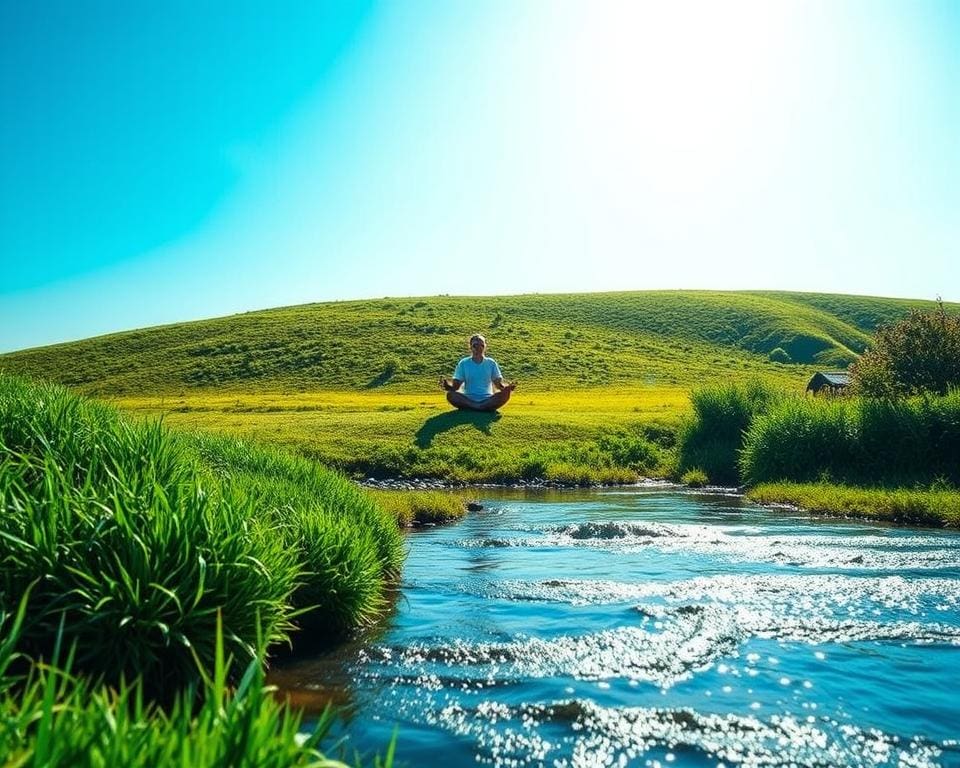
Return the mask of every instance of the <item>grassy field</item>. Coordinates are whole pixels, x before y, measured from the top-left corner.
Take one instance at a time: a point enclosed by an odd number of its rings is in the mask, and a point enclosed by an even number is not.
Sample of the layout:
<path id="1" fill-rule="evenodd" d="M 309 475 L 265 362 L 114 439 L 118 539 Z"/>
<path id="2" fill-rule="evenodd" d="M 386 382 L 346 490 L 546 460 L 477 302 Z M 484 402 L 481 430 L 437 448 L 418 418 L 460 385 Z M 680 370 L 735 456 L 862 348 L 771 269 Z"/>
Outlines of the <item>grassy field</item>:
<path id="1" fill-rule="evenodd" d="M 614 464 L 612 450 L 626 442 L 647 445 L 653 454 L 636 469 L 648 474 L 662 473 L 661 449 L 671 447 L 677 425 L 689 407 L 687 391 L 678 387 L 641 387 L 636 389 L 590 390 L 575 392 L 518 392 L 501 414 L 473 414 L 451 410 L 439 388 L 429 393 L 352 392 L 217 394 L 199 391 L 177 397 L 149 396 L 112 398 L 113 402 L 128 413 L 151 417 L 163 415 L 165 425 L 181 429 L 221 432 L 278 444 L 349 473 L 382 476 L 430 476 L 455 481 L 505 480 L 537 476 L 561 481 L 552 473 L 568 472 L 572 462 L 583 466 L 582 480 L 628 481 L 637 475 L 608 472 Z"/>
<path id="2" fill-rule="evenodd" d="M 651 292 L 470 298 L 448 296 L 325 303 L 267 310 L 217 319 L 139 330 L 0 356 L 0 370 L 53 380 L 111 401 L 130 413 L 163 417 L 169 427 L 225 433 L 276 443 L 357 476 L 430 476 L 465 482 L 539 477 L 562 482 L 623 481 L 640 474 L 655 475 L 672 472 L 672 448 L 681 423 L 690 410 L 688 391 L 704 382 L 759 379 L 783 391 L 801 392 L 814 369 L 846 366 L 865 347 L 876 324 L 901 318 L 913 307 L 934 307 L 932 302 L 835 295 L 756 292 L 655 291 Z M 490 355 L 499 361 L 507 379 L 520 381 L 513 399 L 497 417 L 452 413 L 436 384 L 465 352 L 466 337 L 477 331 L 488 334 Z"/>
<path id="3" fill-rule="evenodd" d="M 932 302 L 812 294 L 684 291 L 470 298 L 448 296 L 324 303 L 274 309 L 221 318 L 138 330 L 0 356 L 0 366 L 11 372 L 55 380 L 91 394 L 180 394 L 205 387 L 224 392 L 364 391 L 421 392 L 441 375 L 450 373 L 470 334 L 479 331 L 489 336 L 490 354 L 499 360 L 508 378 L 516 378 L 530 391 L 565 391 L 604 386 L 686 386 L 710 378 L 755 374 L 786 383 L 800 383 L 812 367 L 846 366 L 866 345 L 877 322 L 901 319 L 912 307 L 933 307 Z M 772 356 L 790 363 L 771 363 Z"/>

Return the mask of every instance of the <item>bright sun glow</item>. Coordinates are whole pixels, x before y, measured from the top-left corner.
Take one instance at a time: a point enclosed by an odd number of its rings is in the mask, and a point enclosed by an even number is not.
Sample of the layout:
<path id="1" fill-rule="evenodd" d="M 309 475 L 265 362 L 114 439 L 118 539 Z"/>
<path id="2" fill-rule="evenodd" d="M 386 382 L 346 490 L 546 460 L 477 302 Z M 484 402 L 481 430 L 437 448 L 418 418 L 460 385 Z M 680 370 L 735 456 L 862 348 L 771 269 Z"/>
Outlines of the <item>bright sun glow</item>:
<path id="1" fill-rule="evenodd" d="M 440 3 L 413 0 L 339 11 L 327 4 L 305 5 L 298 23 L 237 13 L 238 38 L 185 42 L 177 24 L 161 33 L 141 25 L 136 39 L 115 35 L 95 50 L 118 60 L 109 68 L 85 49 L 74 53 L 90 70 L 54 90 L 39 81 L 4 100 L 8 104 L 49 103 L 46 116 L 4 119 L 13 139 L 3 143 L 2 246 L 10 251 L 14 281 L 0 309 L 2 327 L 39 329 L 36 341 L 151 324 L 310 301 L 392 295 L 475 294 L 673 288 L 802 290 L 956 300 L 960 166 L 957 15 L 951 4 L 796 1 L 654 2 Z M 44 72 L 30 63 L 37 47 L 25 28 L 19 48 L 6 47 L 11 71 Z M 156 69 L 119 67 L 124 48 L 132 45 Z M 128 109 L 109 94 L 158 94 Z M 224 20 L 198 12 L 198 28 L 220 30 Z M 54 332 L 62 312 L 48 307 L 71 307 L 71 319 Z M 25 13 L 19 25 L 41 22 Z M 76 104 L 72 121 L 61 113 Z"/>

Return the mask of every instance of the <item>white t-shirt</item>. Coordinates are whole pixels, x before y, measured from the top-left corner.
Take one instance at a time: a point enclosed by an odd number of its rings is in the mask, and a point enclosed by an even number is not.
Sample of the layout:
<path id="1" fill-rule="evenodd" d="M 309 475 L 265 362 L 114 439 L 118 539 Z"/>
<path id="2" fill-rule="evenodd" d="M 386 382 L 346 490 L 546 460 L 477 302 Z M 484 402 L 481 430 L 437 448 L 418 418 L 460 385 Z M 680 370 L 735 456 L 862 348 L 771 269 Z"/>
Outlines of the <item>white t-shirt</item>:
<path id="1" fill-rule="evenodd" d="M 471 399 L 482 400 L 494 394 L 493 381 L 503 377 L 498 365 L 491 357 L 486 357 L 479 363 L 474 362 L 473 358 L 469 356 L 460 360 L 455 369 L 454 378 L 463 382 L 463 394 Z"/>

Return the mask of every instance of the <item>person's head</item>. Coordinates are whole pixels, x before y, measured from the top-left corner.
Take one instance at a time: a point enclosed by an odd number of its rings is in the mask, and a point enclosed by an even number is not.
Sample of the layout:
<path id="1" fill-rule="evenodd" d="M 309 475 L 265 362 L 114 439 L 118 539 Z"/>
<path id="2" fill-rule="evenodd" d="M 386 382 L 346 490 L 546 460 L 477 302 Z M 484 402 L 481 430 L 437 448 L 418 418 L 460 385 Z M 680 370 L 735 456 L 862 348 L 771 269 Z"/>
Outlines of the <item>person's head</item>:
<path id="1" fill-rule="evenodd" d="M 486 347 L 486 341 L 484 336 L 480 334 L 474 334 L 470 339 L 470 346 L 472 354 L 482 354 Z"/>

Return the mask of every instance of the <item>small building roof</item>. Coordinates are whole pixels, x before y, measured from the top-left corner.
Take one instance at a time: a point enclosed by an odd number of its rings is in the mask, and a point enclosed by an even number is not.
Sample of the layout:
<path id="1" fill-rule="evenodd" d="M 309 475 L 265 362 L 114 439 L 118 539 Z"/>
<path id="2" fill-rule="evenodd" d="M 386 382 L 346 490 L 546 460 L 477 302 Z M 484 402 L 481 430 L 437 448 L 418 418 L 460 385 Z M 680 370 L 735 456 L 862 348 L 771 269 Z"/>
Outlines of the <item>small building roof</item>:
<path id="1" fill-rule="evenodd" d="M 822 371 L 814 374 L 807 386 L 807 391 L 817 392 L 824 388 L 841 389 L 849 385 L 850 381 L 850 374 L 845 371 Z"/>

